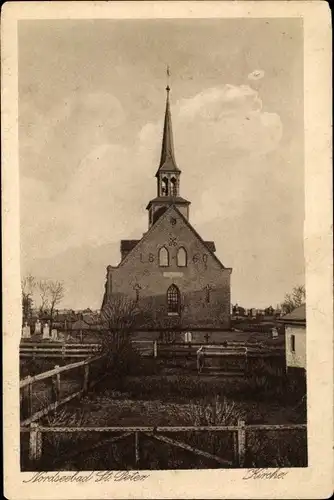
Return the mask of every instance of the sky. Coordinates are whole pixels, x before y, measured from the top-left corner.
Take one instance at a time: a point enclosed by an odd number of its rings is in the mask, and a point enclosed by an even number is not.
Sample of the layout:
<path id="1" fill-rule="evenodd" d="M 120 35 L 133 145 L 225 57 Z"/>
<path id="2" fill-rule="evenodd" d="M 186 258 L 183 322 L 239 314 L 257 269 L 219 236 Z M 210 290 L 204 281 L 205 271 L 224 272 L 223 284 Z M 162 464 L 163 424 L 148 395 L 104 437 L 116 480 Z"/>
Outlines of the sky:
<path id="1" fill-rule="evenodd" d="M 166 93 L 166 65 L 170 66 L 171 105 L 176 161 L 182 171 L 180 194 L 191 202 L 190 222 L 204 239 L 216 241 L 217 255 L 225 266 L 233 268 L 231 279 L 232 302 L 248 307 L 264 307 L 278 304 L 293 287 L 304 283 L 303 225 L 304 219 L 303 108 L 303 36 L 301 19 L 232 19 L 200 20 L 32 20 L 19 22 L 19 133 L 21 245 L 21 274 L 64 281 L 66 294 L 60 307 L 98 309 L 102 301 L 107 265 L 118 265 L 120 239 L 139 239 L 148 228 L 147 202 L 156 195 L 155 173 L 159 164 Z"/>

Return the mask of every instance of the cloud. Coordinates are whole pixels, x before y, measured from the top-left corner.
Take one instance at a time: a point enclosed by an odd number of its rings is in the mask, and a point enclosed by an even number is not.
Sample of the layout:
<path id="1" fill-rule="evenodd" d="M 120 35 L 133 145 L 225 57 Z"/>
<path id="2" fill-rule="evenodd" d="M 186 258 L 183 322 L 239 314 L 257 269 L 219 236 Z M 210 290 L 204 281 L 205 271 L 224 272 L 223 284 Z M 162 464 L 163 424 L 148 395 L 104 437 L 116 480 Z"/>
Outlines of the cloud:
<path id="1" fill-rule="evenodd" d="M 259 80 L 263 78 L 264 78 L 265 72 L 262 70 L 254 70 L 254 71 L 248 74 L 248 80 L 254 81 Z"/>
<path id="2" fill-rule="evenodd" d="M 63 189 L 71 176 L 75 174 L 76 167 L 85 156 L 98 146 L 107 142 L 112 143 L 117 140 L 118 129 L 125 120 L 125 112 L 119 100 L 110 93 L 102 92 L 88 93 L 83 90 L 78 90 L 60 101 L 55 101 L 46 112 L 41 111 L 33 100 L 27 102 L 22 95 L 23 104 L 20 108 L 20 165 L 21 173 L 26 176 L 33 176 L 50 183 L 54 183 L 54 189 Z"/>
<path id="3" fill-rule="evenodd" d="M 177 163 L 183 172 L 181 186 L 183 196 L 198 200 L 207 192 L 216 199 L 215 206 L 229 203 L 236 194 L 247 190 L 251 192 L 258 181 L 258 177 L 271 170 L 270 165 L 266 160 L 267 155 L 273 153 L 279 146 L 283 129 L 279 114 L 263 111 L 262 101 L 258 92 L 247 85 L 236 86 L 232 85 L 223 85 L 219 87 L 206 89 L 191 98 L 183 99 L 172 105 L 172 115 Z M 162 119 L 157 123 L 146 124 L 139 133 L 139 149 L 141 156 L 149 158 L 149 163 L 157 165 L 159 158 L 162 128 Z M 202 211 L 207 206 L 203 201 Z"/>
<path id="4" fill-rule="evenodd" d="M 119 145 L 105 143 L 96 147 L 83 157 L 75 171 L 75 175 L 64 191 L 53 193 L 51 185 L 23 176 L 21 180 L 21 189 L 23 204 L 21 212 L 22 247 L 28 249 L 30 254 L 37 258 L 54 256 L 70 247 L 79 247 L 85 244 L 99 245 L 126 238 L 136 237 L 136 231 L 140 233 L 148 222 L 145 211 L 139 209 L 144 194 L 147 203 L 151 195 L 149 183 L 138 169 L 131 169 L 134 164 L 133 152 Z"/>
<path id="5" fill-rule="evenodd" d="M 146 203 L 156 195 L 155 172 L 159 163 L 163 123 L 163 114 L 158 121 L 146 123 L 132 139 L 126 130 L 127 144 L 116 141 L 123 125 L 127 126 L 125 111 L 112 96 L 91 94 L 78 96 L 61 109 L 51 111 L 47 121 L 49 129 L 48 144 L 42 154 L 36 155 L 36 163 L 46 160 L 53 176 L 59 175 L 64 182 L 61 190 L 55 182 L 51 182 L 51 172 L 43 170 L 37 180 L 22 175 L 22 239 L 23 257 L 27 263 L 42 257 L 56 263 L 61 259 L 73 259 L 76 252 L 64 253 L 71 249 L 92 248 L 110 244 L 115 246 L 108 263 L 117 264 L 116 254 L 120 239 L 140 238 L 147 227 Z M 182 171 L 181 182 L 181 194 L 192 202 L 191 221 L 204 238 L 214 238 L 226 265 L 234 265 L 234 254 L 226 252 L 225 248 L 236 248 L 241 235 L 251 224 L 245 213 L 249 212 L 259 221 L 264 207 L 257 202 L 261 199 L 270 204 L 272 215 L 282 210 L 280 199 L 271 199 L 266 193 L 272 192 L 271 185 L 281 173 L 269 159 L 279 146 L 282 134 L 282 124 L 279 114 L 264 111 L 259 93 L 247 85 L 223 85 L 204 90 L 190 98 L 171 103 L 176 155 L 177 162 Z M 243 243 L 247 248 L 242 251 L 259 252 L 245 236 Z M 64 268 L 69 269 L 68 280 L 75 281 L 71 273 L 72 263 L 64 262 Z M 103 270 L 107 256 L 98 264 Z M 234 240 L 226 245 L 226 234 Z M 104 277 L 101 272 L 101 290 Z M 242 223 L 247 219 L 247 227 Z M 57 272 L 56 264 L 52 269 Z"/>
<path id="6" fill-rule="evenodd" d="M 246 85 L 237 86 L 229 85 L 219 87 L 207 89 L 189 99 L 182 99 L 172 107 L 173 122 L 175 131 L 175 142 L 179 147 L 181 151 L 188 150 L 191 144 L 192 152 L 195 146 L 197 152 L 201 149 L 205 155 L 213 153 L 224 157 L 234 155 L 240 152 L 260 156 L 276 149 L 282 137 L 282 123 L 278 114 L 262 111 L 262 102 L 257 91 Z M 150 147 L 155 143 L 162 125 L 158 124 L 148 124 L 143 127 L 139 135 L 142 150 Z"/>

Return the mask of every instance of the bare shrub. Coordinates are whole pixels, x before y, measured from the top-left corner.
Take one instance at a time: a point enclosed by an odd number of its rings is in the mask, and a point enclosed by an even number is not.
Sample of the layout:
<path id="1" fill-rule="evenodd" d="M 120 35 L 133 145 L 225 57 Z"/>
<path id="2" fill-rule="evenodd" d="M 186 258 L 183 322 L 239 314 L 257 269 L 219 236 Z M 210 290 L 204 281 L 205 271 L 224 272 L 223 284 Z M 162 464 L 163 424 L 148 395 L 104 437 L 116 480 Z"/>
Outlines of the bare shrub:
<path id="1" fill-rule="evenodd" d="M 173 408 L 174 418 L 179 420 L 185 425 L 200 427 L 226 426 L 237 425 L 239 419 L 245 419 L 245 412 L 239 404 L 224 397 L 220 399 L 219 394 L 210 399 L 203 399 L 185 406 L 180 407 L 176 404 Z M 233 452 L 234 446 L 233 435 L 233 431 L 210 431 L 202 432 L 198 433 L 194 432 L 189 432 L 187 436 L 183 435 L 191 445 L 210 452 L 215 455 L 228 456 L 233 460 Z"/>
<path id="2" fill-rule="evenodd" d="M 57 408 L 52 412 L 45 417 L 47 427 L 81 427 L 85 419 L 85 408 L 83 404 L 83 407 L 74 410 L 69 408 Z M 60 433 L 54 433 L 46 433 L 46 439 L 58 450 L 61 443 L 64 438 Z"/>
<path id="3" fill-rule="evenodd" d="M 245 418 L 244 410 L 236 402 L 231 401 L 224 397 L 222 399 L 217 395 L 211 399 L 203 399 L 196 403 L 192 403 L 183 410 L 183 414 L 179 416 L 190 425 L 199 426 L 236 425 L 239 419 Z"/>
<path id="4" fill-rule="evenodd" d="M 68 452 L 72 449 L 80 445 L 84 440 L 86 435 L 78 432 L 72 433 L 47 432 L 43 434 L 43 447 L 44 451 L 43 456 L 43 464 L 51 469 L 58 464 L 64 461 Z M 64 408 L 58 408 L 53 412 L 49 413 L 45 418 L 45 423 L 47 427 L 80 427 L 84 425 L 86 418 L 86 413 L 84 400 L 82 408 L 71 409 L 70 407 Z"/>
<path id="5" fill-rule="evenodd" d="M 103 348 L 106 353 L 114 352 L 123 345 L 131 343 L 131 336 L 137 323 L 139 317 L 139 313 L 136 302 L 122 295 L 114 295 L 108 303 L 104 305 L 103 309 L 101 312 L 101 318 L 103 327 L 102 344 Z"/>

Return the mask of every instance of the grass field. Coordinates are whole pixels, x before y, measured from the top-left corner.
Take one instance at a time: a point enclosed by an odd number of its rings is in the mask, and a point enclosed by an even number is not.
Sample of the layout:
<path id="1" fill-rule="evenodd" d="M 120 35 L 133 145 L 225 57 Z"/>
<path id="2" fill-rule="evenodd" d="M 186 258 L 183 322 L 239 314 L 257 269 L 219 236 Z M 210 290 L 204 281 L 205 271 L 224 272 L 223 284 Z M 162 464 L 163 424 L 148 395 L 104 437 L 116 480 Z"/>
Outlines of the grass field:
<path id="1" fill-rule="evenodd" d="M 60 411 L 45 418 L 44 423 L 50 426 L 122 426 L 201 425 L 222 425 L 235 424 L 240 417 L 248 424 L 286 424 L 306 422 L 306 390 L 304 384 L 287 378 L 283 365 L 273 363 L 269 360 L 257 360 L 243 377 L 197 374 L 194 358 L 166 359 L 141 358 L 134 350 L 124 367 L 126 375 L 121 375 L 112 370 L 85 398 L 73 401 Z M 126 469 L 133 467 L 133 440 L 127 440 L 118 445 L 102 445 L 108 435 L 81 435 L 67 434 L 45 437 L 43 467 L 50 470 Z M 282 435 L 268 432 L 260 435 L 250 434 L 248 438 L 248 448 L 245 467 L 286 467 L 307 465 L 306 432 L 297 432 L 288 438 L 286 433 Z M 218 467 L 211 461 L 196 458 L 191 454 L 179 450 L 175 451 L 167 445 L 146 440 L 142 448 L 143 461 L 140 468 L 177 468 Z M 204 449 L 213 450 L 223 456 L 230 456 L 233 448 L 231 437 L 213 436 L 208 433 L 203 437 L 179 437 Z M 55 364 L 36 360 L 34 365 L 24 362 L 21 369 L 31 373 L 53 368 Z M 274 340 L 262 333 L 258 333 L 255 340 L 282 345 L 283 337 Z M 81 379 L 72 374 L 73 380 L 65 379 L 64 389 L 68 390 Z M 244 341 L 255 338 L 248 332 L 236 336 Z M 100 442 L 101 446 L 93 452 L 88 448 Z M 231 340 L 237 339 L 234 331 Z"/>
<path id="2" fill-rule="evenodd" d="M 130 426 L 233 425 L 241 417 L 248 424 L 273 424 L 304 423 L 306 419 L 306 405 L 300 401 L 300 393 L 294 393 L 288 385 L 285 391 L 262 392 L 258 388 L 246 394 L 247 380 L 222 377 L 166 375 L 128 376 L 118 383 L 107 377 L 95 390 L 79 401 L 73 401 L 61 412 L 45 419 L 45 425 L 68 426 Z M 49 470 L 98 470 L 133 469 L 133 436 L 118 444 L 109 445 L 106 440 L 111 436 L 107 434 L 86 434 L 47 435 L 45 442 L 45 454 L 42 466 Z M 247 440 L 246 467 L 280 467 L 307 466 L 306 432 L 286 431 L 282 434 L 267 431 L 259 434 L 250 431 Z M 146 440 L 140 444 L 142 461 L 139 468 L 147 469 L 190 468 L 216 468 L 217 464 L 211 461 L 157 442 Z M 228 459 L 233 458 L 233 445 L 230 434 L 219 435 L 191 433 L 172 437 Z"/>
<path id="3" fill-rule="evenodd" d="M 248 424 L 290 424 L 306 422 L 306 407 L 305 388 L 287 379 L 282 372 L 261 362 L 254 372 L 243 377 L 225 377 L 178 373 L 164 368 L 159 360 L 155 361 L 146 359 L 142 361 L 146 367 L 144 372 L 141 366 L 130 376 L 115 378 L 110 374 L 83 399 L 73 401 L 57 414 L 46 417 L 44 423 L 53 426 L 127 426 L 232 425 L 241 417 Z M 50 470 L 128 469 L 133 467 L 133 439 L 128 439 L 117 445 L 102 444 L 110 436 L 102 434 L 96 435 L 87 433 L 83 435 L 69 434 L 46 437 L 43 467 Z M 307 465 L 306 432 L 288 431 L 281 435 L 268 431 L 258 434 L 251 432 L 247 439 L 246 467 L 286 467 Z M 142 462 L 140 468 L 215 468 L 218 464 L 164 444 L 146 440 L 141 446 Z M 233 447 L 230 435 L 218 436 L 208 433 L 204 435 L 174 436 L 180 440 L 228 458 L 232 457 Z M 98 446 L 93 451 L 89 449 L 93 446 Z"/>

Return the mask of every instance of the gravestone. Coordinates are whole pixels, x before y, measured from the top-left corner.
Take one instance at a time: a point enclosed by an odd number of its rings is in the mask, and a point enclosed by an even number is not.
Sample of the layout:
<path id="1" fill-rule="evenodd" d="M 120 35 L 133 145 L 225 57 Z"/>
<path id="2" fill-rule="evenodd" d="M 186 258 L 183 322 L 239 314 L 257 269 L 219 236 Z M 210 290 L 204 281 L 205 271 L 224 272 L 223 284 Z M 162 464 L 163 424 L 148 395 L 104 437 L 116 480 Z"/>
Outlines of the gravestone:
<path id="1" fill-rule="evenodd" d="M 27 323 L 25 323 L 25 325 L 22 329 L 22 338 L 30 338 L 31 334 L 30 336 L 30 325 L 29 327 Z"/>
<path id="2" fill-rule="evenodd" d="M 273 328 L 271 332 L 272 332 L 272 338 L 277 338 L 278 336 L 278 330 L 275 328 Z"/>
<path id="3" fill-rule="evenodd" d="M 207 344 L 209 342 L 210 336 L 207 332 L 204 336 L 204 338 Z"/>
<path id="4" fill-rule="evenodd" d="M 43 328 L 43 337 L 41 338 L 46 339 L 50 339 L 50 329 L 48 324 L 46 322 Z"/>
<path id="5" fill-rule="evenodd" d="M 52 329 L 51 332 L 51 339 L 55 341 L 57 341 L 58 340 L 57 329 Z"/>
<path id="6" fill-rule="evenodd" d="M 37 334 L 41 334 L 41 326 L 42 326 L 40 321 L 38 318 L 35 324 L 35 328 L 34 333 Z"/>
<path id="7" fill-rule="evenodd" d="M 184 342 L 187 343 L 191 343 L 192 341 L 192 333 L 190 332 L 185 332 L 184 337 Z"/>

